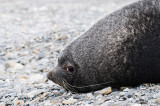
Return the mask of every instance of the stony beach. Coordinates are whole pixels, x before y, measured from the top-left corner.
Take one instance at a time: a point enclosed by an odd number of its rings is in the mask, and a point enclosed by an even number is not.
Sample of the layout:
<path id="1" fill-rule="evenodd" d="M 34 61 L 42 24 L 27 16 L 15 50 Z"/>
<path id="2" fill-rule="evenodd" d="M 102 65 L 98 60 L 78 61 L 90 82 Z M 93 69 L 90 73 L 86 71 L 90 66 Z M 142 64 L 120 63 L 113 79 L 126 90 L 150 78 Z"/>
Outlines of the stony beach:
<path id="1" fill-rule="evenodd" d="M 102 90 L 90 93 L 82 94 L 74 94 L 67 92 L 61 87 L 51 81 L 48 81 L 46 77 L 47 73 L 51 70 L 53 70 L 57 62 L 57 58 L 61 50 L 68 44 L 83 33 L 94 23 L 99 19 L 105 15 L 110 13 L 136 0 L 131 1 L 129 0 L 33 0 L 0 0 L 0 68 L 0 106 L 50 106 L 55 105 L 60 106 L 64 105 L 83 106 L 147 106 L 155 106 L 160 105 L 160 84 L 143 84 L 137 87 L 132 88 L 128 87 L 124 87 L 119 90 L 108 87 Z"/>

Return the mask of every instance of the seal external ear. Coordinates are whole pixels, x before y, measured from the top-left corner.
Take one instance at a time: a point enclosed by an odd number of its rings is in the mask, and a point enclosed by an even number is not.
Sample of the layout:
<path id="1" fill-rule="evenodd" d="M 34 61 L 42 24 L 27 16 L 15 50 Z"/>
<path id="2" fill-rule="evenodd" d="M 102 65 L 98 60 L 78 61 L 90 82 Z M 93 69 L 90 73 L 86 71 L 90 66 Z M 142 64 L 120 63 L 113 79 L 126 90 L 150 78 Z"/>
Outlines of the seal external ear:
<path id="1" fill-rule="evenodd" d="M 48 74 L 48 78 L 54 82 L 73 92 L 80 93 L 89 92 L 101 89 L 107 86 L 117 87 L 124 86 L 136 86 L 143 83 L 156 83 L 160 82 L 160 0 L 142 0 L 127 6 L 106 16 L 100 20 L 95 24 L 88 30 L 75 40 L 67 46 L 65 48 L 61 53 L 59 57 L 58 64 L 53 71 Z"/>

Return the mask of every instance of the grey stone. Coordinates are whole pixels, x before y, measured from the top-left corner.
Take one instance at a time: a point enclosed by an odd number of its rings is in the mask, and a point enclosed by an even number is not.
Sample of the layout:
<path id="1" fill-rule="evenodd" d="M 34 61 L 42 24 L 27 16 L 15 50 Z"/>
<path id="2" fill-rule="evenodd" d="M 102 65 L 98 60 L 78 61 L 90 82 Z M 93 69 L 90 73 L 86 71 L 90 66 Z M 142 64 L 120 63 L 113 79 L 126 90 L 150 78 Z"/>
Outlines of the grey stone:
<path id="1" fill-rule="evenodd" d="M 129 91 L 129 88 L 126 88 L 122 91 L 127 92 Z"/>
<path id="2" fill-rule="evenodd" d="M 69 98 L 68 100 L 64 100 L 62 103 L 66 105 L 75 104 L 73 103 L 77 102 L 77 99 Z"/>
<path id="3" fill-rule="evenodd" d="M 155 98 L 160 98 L 160 92 L 159 92 L 155 94 L 152 96 Z"/>
<path id="4" fill-rule="evenodd" d="M 132 97 L 134 94 L 134 92 L 132 91 L 130 91 L 126 93 L 125 96 L 129 98 L 133 98 Z"/>
<path id="5" fill-rule="evenodd" d="M 87 96 L 89 98 L 94 99 L 95 98 L 93 94 L 91 93 L 87 93 L 86 97 Z"/>
<path id="6" fill-rule="evenodd" d="M 115 101 L 107 101 L 104 103 L 100 105 L 102 106 L 112 106 L 114 102 Z"/>

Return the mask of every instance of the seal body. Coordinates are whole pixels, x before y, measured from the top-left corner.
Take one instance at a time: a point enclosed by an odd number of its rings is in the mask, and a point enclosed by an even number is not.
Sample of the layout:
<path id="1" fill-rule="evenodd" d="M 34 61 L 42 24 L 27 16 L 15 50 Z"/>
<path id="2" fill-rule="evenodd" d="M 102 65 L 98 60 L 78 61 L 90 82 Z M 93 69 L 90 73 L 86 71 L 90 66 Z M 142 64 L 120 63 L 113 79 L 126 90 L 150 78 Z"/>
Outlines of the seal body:
<path id="1" fill-rule="evenodd" d="M 101 89 L 108 86 L 116 87 L 125 86 L 136 86 L 143 83 L 160 83 L 160 0 L 142 0 L 127 6 L 106 16 L 100 20 L 95 24 L 88 30 L 75 40 L 67 46 L 61 53 L 58 59 L 58 63 L 56 67 L 48 74 L 48 78 L 54 82 L 62 86 L 66 89 L 75 92 L 80 93 L 89 92 Z"/>

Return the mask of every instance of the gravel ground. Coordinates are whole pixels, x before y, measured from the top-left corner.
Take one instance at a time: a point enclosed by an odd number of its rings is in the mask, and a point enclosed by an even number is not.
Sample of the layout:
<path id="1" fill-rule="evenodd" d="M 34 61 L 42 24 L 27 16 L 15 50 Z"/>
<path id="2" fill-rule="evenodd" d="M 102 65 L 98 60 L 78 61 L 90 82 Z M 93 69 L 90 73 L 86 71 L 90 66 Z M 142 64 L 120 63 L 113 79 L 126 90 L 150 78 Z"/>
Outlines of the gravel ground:
<path id="1" fill-rule="evenodd" d="M 57 56 L 67 43 L 68 44 L 78 36 L 80 35 L 98 19 L 103 16 L 131 2 L 130 0 L 72 0 L 5 0 L 0 0 L 0 67 L 0 106 L 17 105 L 23 105 L 27 106 L 34 105 L 48 106 L 53 105 L 77 105 L 94 106 L 98 105 L 107 106 L 149 106 L 153 106 L 160 105 L 160 85 L 150 84 L 144 84 L 134 88 L 120 88 L 123 90 L 113 90 L 109 87 L 102 90 L 91 93 L 83 94 L 73 94 L 64 90 L 64 89 L 50 81 L 47 81 L 46 76 L 47 72 L 53 69 L 56 63 Z"/>

